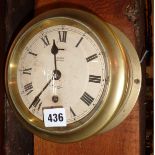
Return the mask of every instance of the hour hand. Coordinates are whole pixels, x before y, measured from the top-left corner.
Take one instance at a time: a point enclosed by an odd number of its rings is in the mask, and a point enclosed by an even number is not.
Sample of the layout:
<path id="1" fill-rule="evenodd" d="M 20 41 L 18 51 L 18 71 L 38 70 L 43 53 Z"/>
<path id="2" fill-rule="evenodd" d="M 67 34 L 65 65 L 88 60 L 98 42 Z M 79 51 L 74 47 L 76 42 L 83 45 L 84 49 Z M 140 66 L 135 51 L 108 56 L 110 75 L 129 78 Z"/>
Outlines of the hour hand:
<path id="1" fill-rule="evenodd" d="M 53 44 L 51 49 L 51 53 L 54 55 L 56 55 L 57 54 L 59 50 L 63 50 L 65 49 L 58 48 L 56 44 L 54 38 L 53 40 Z"/>
<path id="2" fill-rule="evenodd" d="M 58 48 L 55 43 L 55 40 L 53 40 L 53 44 L 51 50 L 51 52 L 54 56 L 55 55 L 57 54 L 59 49 Z"/>

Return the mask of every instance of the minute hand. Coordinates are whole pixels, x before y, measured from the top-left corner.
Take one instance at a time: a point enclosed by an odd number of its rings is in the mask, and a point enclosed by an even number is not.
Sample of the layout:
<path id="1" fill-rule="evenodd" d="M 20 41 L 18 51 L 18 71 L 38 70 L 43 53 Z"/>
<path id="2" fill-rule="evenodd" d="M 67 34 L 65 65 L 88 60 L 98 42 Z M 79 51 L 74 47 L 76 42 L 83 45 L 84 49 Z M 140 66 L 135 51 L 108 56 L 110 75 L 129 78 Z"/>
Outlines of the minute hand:
<path id="1" fill-rule="evenodd" d="M 51 82 L 52 79 L 51 78 L 48 82 L 39 93 L 34 99 L 30 106 L 29 105 L 29 110 L 33 105 L 36 106 L 37 106 L 38 102 L 39 104 L 40 99 L 39 98 L 41 95 Z"/>

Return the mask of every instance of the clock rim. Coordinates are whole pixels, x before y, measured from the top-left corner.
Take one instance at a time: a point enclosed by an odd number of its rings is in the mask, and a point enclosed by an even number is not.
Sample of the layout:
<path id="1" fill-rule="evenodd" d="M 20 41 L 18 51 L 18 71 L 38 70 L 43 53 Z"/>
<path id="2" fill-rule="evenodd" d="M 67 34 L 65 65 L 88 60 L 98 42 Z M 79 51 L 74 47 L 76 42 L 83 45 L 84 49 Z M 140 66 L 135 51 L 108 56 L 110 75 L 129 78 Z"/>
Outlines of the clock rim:
<path id="1" fill-rule="evenodd" d="M 8 88 L 9 87 L 8 84 L 7 79 L 8 75 L 7 70 L 8 72 L 9 59 L 11 55 L 11 52 L 20 36 L 25 32 L 28 28 L 39 20 L 41 20 L 45 18 L 48 18 L 52 16 L 58 17 L 59 16 L 63 16 L 66 18 L 75 18 L 75 16 L 77 20 L 81 20 L 85 25 L 89 24 L 91 25 L 90 28 L 94 30 L 94 34 L 95 32 L 100 39 L 102 43 L 104 39 L 102 35 L 101 33 L 100 35 L 100 30 L 104 29 L 102 27 L 102 26 L 107 29 L 109 32 L 107 33 L 110 33 L 109 29 L 106 25 L 105 23 L 104 23 L 100 20 L 94 15 L 84 11 L 73 9 L 63 8 L 60 9 L 55 9 L 51 11 L 49 11 L 37 17 L 25 26 L 20 32 L 13 43 L 10 49 L 9 54 L 6 65 L 5 75 L 5 79 L 6 91 L 8 95 L 9 101 L 10 102 L 12 102 L 11 99 Z M 116 111 L 117 107 L 113 108 L 113 111 L 102 126 L 98 124 L 100 124 L 99 117 L 102 118 L 101 113 L 103 110 L 104 105 L 100 110 L 96 111 L 99 112 L 90 120 L 88 124 L 84 124 L 86 125 L 82 128 L 79 128 L 78 130 L 70 132 L 66 132 L 63 134 L 59 134 L 53 135 L 53 133 L 48 132 L 39 128 L 36 129 L 32 124 L 30 125 L 27 121 L 25 122 L 23 118 L 20 117 L 18 113 L 16 108 L 12 105 L 12 106 L 16 112 L 19 118 L 24 125 L 25 126 L 34 133 L 46 139 L 55 141 L 60 142 L 68 142 L 77 141 L 88 137 L 94 134 L 95 134 L 99 131 L 105 126 L 108 121 L 110 121 L 113 116 L 115 111 Z M 111 85 L 113 82 L 114 77 L 112 77 L 113 71 L 116 67 L 112 66 L 114 67 L 110 67 L 109 72 L 110 72 L 110 76 L 109 81 L 110 79 L 110 85 L 108 89 L 110 89 Z M 97 23 L 101 25 L 101 26 L 96 27 L 89 19 L 88 22 L 85 18 L 89 16 L 90 19 L 90 17 L 93 17 Z M 94 127 L 93 122 L 94 121 L 98 122 L 96 127 Z M 124 73 L 120 75 L 124 75 L 126 79 L 127 77 L 127 75 L 125 75 L 124 71 L 120 71 Z M 123 69 L 125 70 L 127 66 L 125 63 Z M 68 140 L 66 140 L 66 139 L 66 134 L 68 138 Z M 81 15 L 83 15 L 83 18 L 81 19 Z M 123 57 L 123 59 L 128 59 L 125 57 Z M 113 34 L 110 35 L 114 38 Z M 122 53 L 122 49 L 118 49 L 121 51 Z M 90 129 L 88 131 L 88 128 L 92 128 Z M 93 27 L 95 26 L 95 30 Z M 105 100 L 107 101 L 107 97 Z M 124 89 L 123 87 L 122 92 Z M 115 56 L 110 56 L 113 57 Z M 120 99 L 119 102 L 121 99 L 120 97 Z"/>

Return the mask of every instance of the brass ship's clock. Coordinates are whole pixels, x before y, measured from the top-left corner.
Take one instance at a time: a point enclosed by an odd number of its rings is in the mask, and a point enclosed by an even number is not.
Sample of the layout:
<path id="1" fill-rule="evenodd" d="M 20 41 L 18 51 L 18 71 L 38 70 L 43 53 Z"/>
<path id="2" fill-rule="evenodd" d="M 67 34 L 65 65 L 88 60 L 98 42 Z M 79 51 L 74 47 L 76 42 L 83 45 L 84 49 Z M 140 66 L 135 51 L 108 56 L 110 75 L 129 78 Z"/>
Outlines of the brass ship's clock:
<path id="1" fill-rule="evenodd" d="M 79 10 L 66 8 L 61 8 L 47 12 L 35 18 L 22 29 L 15 39 L 10 49 L 7 60 L 5 72 L 5 80 L 6 90 L 10 104 L 16 113 L 21 122 L 32 132 L 44 138 L 57 142 L 70 142 L 82 140 L 98 133 L 107 131 L 116 126 L 124 120 L 133 107 L 137 99 L 140 90 L 141 82 L 141 70 L 139 60 L 135 50 L 131 43 L 123 33 L 115 27 L 102 21 L 93 14 Z"/>

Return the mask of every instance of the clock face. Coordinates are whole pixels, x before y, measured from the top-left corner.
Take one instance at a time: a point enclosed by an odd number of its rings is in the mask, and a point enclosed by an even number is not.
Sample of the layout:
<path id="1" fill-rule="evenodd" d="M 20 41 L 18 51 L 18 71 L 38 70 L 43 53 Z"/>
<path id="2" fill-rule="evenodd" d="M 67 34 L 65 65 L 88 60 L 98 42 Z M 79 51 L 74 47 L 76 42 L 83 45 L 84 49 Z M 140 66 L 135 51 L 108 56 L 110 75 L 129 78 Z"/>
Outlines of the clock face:
<path id="1" fill-rule="evenodd" d="M 66 8 L 63 8 L 50 11 L 35 18 L 22 29 L 17 36 L 11 46 L 6 63 L 5 74 L 5 85 L 9 101 L 20 120 L 30 131 L 46 139 L 58 142 L 72 142 L 81 140 L 98 133 L 102 131 L 108 131 L 123 121 L 131 111 L 139 94 L 141 81 L 141 76 L 139 60 L 136 52 L 131 43 L 123 33 L 113 26 L 100 20 L 95 16 L 90 13 L 78 10 Z M 53 122 L 59 123 L 53 125 Z"/>
<path id="2" fill-rule="evenodd" d="M 26 44 L 22 50 L 17 69 L 17 83 L 20 95 L 22 99 L 24 104 L 31 113 L 36 117 L 41 120 L 43 120 L 43 109 L 48 108 L 61 106 L 65 108 L 66 114 L 67 124 L 73 123 L 82 119 L 91 114 L 89 117 L 91 117 L 101 103 L 101 100 L 103 96 L 103 92 L 105 91 L 105 83 L 107 76 L 106 62 L 106 58 L 104 54 L 104 49 L 99 46 L 98 42 L 92 36 L 92 33 L 90 29 L 86 31 L 71 25 L 55 25 L 46 28 L 40 31 L 31 38 Z"/>

